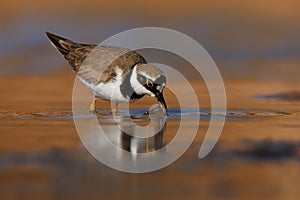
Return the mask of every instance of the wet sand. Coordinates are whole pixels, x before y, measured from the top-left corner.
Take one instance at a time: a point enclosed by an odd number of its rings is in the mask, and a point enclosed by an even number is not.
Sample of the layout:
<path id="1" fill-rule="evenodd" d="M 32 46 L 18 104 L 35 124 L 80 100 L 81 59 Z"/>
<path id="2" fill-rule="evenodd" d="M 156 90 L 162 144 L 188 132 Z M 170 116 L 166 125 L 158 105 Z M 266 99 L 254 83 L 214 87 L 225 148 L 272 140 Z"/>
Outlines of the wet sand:
<path id="1" fill-rule="evenodd" d="M 71 112 L 72 90 L 74 74 L 68 73 L 47 75 L 36 77 L 7 77 L 0 80 L 1 99 L 0 128 L 0 175 L 1 195 L 7 199 L 14 199 L 20 197 L 27 199 L 37 198 L 42 199 L 80 199 L 84 198 L 97 199 L 101 198 L 110 199 L 120 198 L 143 199 L 178 199 L 183 197 L 192 199 L 205 198 L 216 199 L 220 198 L 237 199 L 294 199 L 299 195 L 300 187 L 299 182 L 300 174 L 298 169 L 299 165 L 300 147 L 299 123 L 300 115 L 300 101 L 260 99 L 255 99 L 254 95 L 294 91 L 299 83 L 272 81 L 267 82 L 256 80 L 225 80 L 228 102 L 228 110 L 249 110 L 282 112 L 289 114 L 270 116 L 254 119 L 248 118 L 226 122 L 222 134 L 214 150 L 204 159 L 198 159 L 197 155 L 206 130 L 208 126 L 208 121 L 201 121 L 196 140 L 183 157 L 170 166 L 162 170 L 148 174 L 140 175 L 121 173 L 104 166 L 90 156 L 81 144 L 72 120 L 39 118 L 41 115 L 57 116 L 64 115 L 64 111 Z M 192 83 L 199 98 L 201 108 L 209 109 L 210 101 L 204 82 L 194 81 Z M 148 104 L 156 103 L 152 98 L 146 98 L 133 104 L 131 108 L 143 108 Z M 175 109 L 178 105 L 170 92 L 166 90 L 166 99 L 170 107 Z M 169 121 L 168 126 L 168 132 L 177 131 L 177 121 Z M 281 148 L 275 142 L 281 142 L 287 145 L 292 145 L 292 153 Z M 102 101 L 98 101 L 97 106 L 109 110 L 109 103 Z M 165 134 L 165 141 L 171 140 L 172 134 Z M 269 141 L 270 146 L 258 143 L 262 141 Z M 275 147 L 280 153 L 272 151 Z"/>

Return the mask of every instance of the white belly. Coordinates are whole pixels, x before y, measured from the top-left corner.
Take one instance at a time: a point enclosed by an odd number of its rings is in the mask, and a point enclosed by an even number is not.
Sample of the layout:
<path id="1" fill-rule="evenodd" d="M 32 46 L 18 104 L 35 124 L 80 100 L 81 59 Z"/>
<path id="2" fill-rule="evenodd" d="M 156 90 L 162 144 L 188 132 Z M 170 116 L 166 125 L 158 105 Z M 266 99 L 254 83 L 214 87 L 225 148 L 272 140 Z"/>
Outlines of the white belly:
<path id="1" fill-rule="evenodd" d="M 97 97 L 107 100 L 115 102 L 129 102 L 129 100 L 125 98 L 122 94 L 120 90 L 120 85 L 121 83 L 117 81 L 112 82 L 102 83 L 101 83 L 96 86 L 96 90 L 95 93 Z"/>
<path id="2" fill-rule="evenodd" d="M 122 80 L 120 76 L 117 76 L 116 79 L 110 82 L 105 83 L 101 83 L 97 85 L 92 84 L 87 82 L 81 78 L 79 76 L 79 78 L 85 86 L 86 86 L 93 92 L 94 92 L 96 97 L 99 98 L 110 101 L 117 102 L 115 103 L 122 102 L 129 102 L 129 99 L 125 98 L 122 94 L 120 90 L 120 86 L 122 82 Z"/>

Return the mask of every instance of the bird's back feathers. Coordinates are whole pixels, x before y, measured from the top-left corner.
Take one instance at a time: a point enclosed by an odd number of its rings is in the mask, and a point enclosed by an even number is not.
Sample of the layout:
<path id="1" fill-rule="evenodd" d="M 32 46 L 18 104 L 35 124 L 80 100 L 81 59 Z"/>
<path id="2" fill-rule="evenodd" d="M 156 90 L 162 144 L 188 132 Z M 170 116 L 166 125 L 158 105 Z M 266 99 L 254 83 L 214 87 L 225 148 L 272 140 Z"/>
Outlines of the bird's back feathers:
<path id="1" fill-rule="evenodd" d="M 71 66 L 73 71 L 79 75 L 83 79 L 89 83 L 97 84 L 101 82 L 107 82 L 117 76 L 115 66 L 122 70 L 124 75 L 128 72 L 137 64 L 146 63 L 146 60 L 139 54 L 134 51 L 124 48 L 117 47 L 96 45 L 84 44 L 77 43 L 70 40 L 54 34 L 46 32 L 47 37 L 48 37 L 52 44 L 64 57 L 68 61 Z"/>

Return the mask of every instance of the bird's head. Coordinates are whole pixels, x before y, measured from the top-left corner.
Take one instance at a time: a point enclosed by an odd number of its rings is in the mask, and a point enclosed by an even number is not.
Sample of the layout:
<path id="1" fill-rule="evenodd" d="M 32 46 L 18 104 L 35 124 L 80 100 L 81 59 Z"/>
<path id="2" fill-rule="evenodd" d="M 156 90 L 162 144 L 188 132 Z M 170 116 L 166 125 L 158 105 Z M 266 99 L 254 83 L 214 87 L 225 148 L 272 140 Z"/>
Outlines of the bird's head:
<path id="1" fill-rule="evenodd" d="M 141 65 L 136 65 L 133 69 L 132 75 L 130 81 L 132 87 L 137 94 L 142 95 L 147 94 L 153 97 L 155 97 L 158 101 L 165 109 L 167 112 L 167 105 L 164 98 L 163 93 L 163 91 L 166 85 L 166 77 L 163 71 L 162 71 L 155 66 L 154 65 L 146 64 L 139 64 Z"/>

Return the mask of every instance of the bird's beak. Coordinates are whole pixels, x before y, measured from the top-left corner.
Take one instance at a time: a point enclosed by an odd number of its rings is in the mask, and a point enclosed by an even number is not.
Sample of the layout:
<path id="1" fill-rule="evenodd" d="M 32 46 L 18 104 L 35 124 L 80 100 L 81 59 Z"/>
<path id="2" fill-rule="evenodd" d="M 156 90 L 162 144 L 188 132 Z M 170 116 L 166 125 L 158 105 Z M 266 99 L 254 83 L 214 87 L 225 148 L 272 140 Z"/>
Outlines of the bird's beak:
<path id="1" fill-rule="evenodd" d="M 156 93 L 155 96 L 159 103 L 163 106 L 167 113 L 167 105 L 164 98 L 162 91 L 161 93 Z"/>

